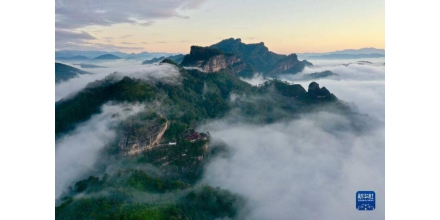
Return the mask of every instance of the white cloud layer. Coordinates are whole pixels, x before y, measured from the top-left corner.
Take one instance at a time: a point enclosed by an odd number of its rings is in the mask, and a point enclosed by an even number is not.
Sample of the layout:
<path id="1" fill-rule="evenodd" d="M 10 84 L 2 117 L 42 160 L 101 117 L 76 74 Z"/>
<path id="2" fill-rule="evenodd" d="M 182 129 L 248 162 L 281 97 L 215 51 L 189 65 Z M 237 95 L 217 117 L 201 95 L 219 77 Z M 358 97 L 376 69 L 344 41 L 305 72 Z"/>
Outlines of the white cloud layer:
<path id="1" fill-rule="evenodd" d="M 87 84 L 102 79 L 111 74 L 116 72 L 116 75 L 120 78 L 126 76 L 147 81 L 160 81 L 164 83 L 172 84 L 179 83 L 180 77 L 180 72 L 174 65 L 168 64 L 159 64 L 143 65 L 124 60 L 120 61 L 117 61 L 105 63 L 100 63 L 98 64 L 109 68 L 83 69 L 84 70 L 95 74 L 84 74 L 64 82 L 59 83 L 55 85 L 55 102 L 73 93 L 75 93 L 86 87 Z"/>
<path id="2" fill-rule="evenodd" d="M 298 119 L 258 126 L 238 121 L 231 122 L 228 117 L 209 122 L 197 128 L 203 131 L 208 130 L 214 138 L 218 138 L 227 143 L 231 150 L 230 156 L 214 158 L 206 167 L 202 183 L 227 189 L 246 197 L 249 201 L 245 210 L 246 219 L 384 219 L 385 165 L 384 100 L 384 65 L 339 65 L 335 63 L 317 63 L 314 68 L 306 68 L 300 75 L 329 70 L 341 75 L 340 80 L 320 79 L 316 81 L 327 88 L 339 98 L 346 101 L 351 101 L 359 107 L 361 113 L 365 113 L 379 120 L 353 118 L 325 111 L 314 113 L 304 114 Z M 101 114 L 96 115 L 57 142 L 56 157 L 56 197 L 58 198 L 67 187 L 92 172 L 94 163 L 100 151 L 115 135 L 111 127 L 128 115 L 139 111 L 139 106 L 117 118 L 110 117 L 117 112 L 121 112 L 124 107 L 105 105 Z M 174 84 L 180 75 L 172 65 L 153 65 L 149 66 L 123 65 L 119 63 L 103 64 L 109 68 L 95 69 L 95 75 L 70 80 L 57 86 L 57 91 L 61 92 L 60 97 L 76 92 L 95 79 L 102 78 L 115 71 L 123 75 L 146 80 L 170 80 Z M 376 210 L 368 212 L 355 210 L 355 193 L 361 190 L 374 190 L 377 197 Z M 300 83 L 307 89 L 309 82 L 294 80 L 295 75 L 284 75 L 283 79 Z M 362 120 L 365 127 L 360 131 L 352 127 L 352 120 Z M 260 75 L 250 81 L 256 85 L 266 81 Z"/>
<path id="3" fill-rule="evenodd" d="M 249 200 L 244 219 L 384 219 L 385 207 L 384 198 L 385 188 L 385 132 L 384 127 L 385 93 L 385 66 L 378 61 L 373 65 L 365 65 L 351 64 L 347 66 L 347 61 L 323 61 L 297 75 L 282 75 L 281 79 L 300 84 L 307 89 L 310 81 L 298 81 L 300 75 L 330 70 L 340 75 L 339 80 L 329 79 L 318 79 L 314 81 L 327 88 L 341 100 L 352 102 L 359 108 L 360 113 L 370 115 L 367 119 L 357 119 L 324 111 L 317 113 L 302 114 L 302 118 L 263 126 L 237 122 L 232 123 L 226 118 L 208 123 L 197 128 L 202 131 L 208 130 L 213 137 L 223 140 L 232 149 L 230 156 L 217 158 L 207 165 L 202 182 L 227 189 L 245 196 Z M 355 193 L 363 190 L 372 190 L 377 193 L 376 210 L 368 212 L 355 210 Z M 362 120 L 365 125 L 364 130 L 360 131 L 352 128 L 349 120 Z M 260 76 L 257 76 L 247 82 L 257 85 L 267 80 Z"/>
<path id="4" fill-rule="evenodd" d="M 201 127 L 200 130 L 209 130 L 212 136 L 225 141 L 231 148 L 232 153 L 230 157 L 217 158 L 207 166 L 203 182 L 212 185 L 227 189 L 245 196 L 249 201 L 246 219 L 380 219 L 384 219 L 384 128 L 381 123 L 369 125 L 369 130 L 359 134 L 350 128 L 349 120 L 343 116 L 325 112 L 304 115 L 301 119 L 261 126 L 246 124 L 229 124 L 224 120 L 212 122 Z M 355 193 L 361 190 L 372 190 L 376 192 L 377 198 L 376 210 L 372 212 L 360 212 L 355 209 Z"/>
<path id="5" fill-rule="evenodd" d="M 143 109 L 143 106 L 137 105 L 115 105 L 107 104 L 102 106 L 102 114 L 93 115 L 91 119 L 77 126 L 75 130 L 60 139 L 56 142 L 55 161 L 55 175 L 56 181 L 55 196 L 57 200 L 66 190 L 76 182 L 85 178 L 94 171 L 94 165 L 99 156 L 100 152 L 105 146 L 113 141 L 116 135 L 113 129 L 119 122 L 125 119 L 129 116 L 137 113 Z"/>
<path id="6" fill-rule="evenodd" d="M 280 75 L 279 78 L 284 81 L 302 85 L 307 90 L 309 83 L 314 81 L 327 88 L 332 93 L 336 95 L 341 100 L 353 103 L 357 106 L 361 113 L 368 114 L 381 120 L 385 120 L 385 71 L 384 58 L 378 59 L 364 59 L 372 62 L 372 64 L 364 64 L 362 65 L 355 63 L 360 60 L 330 60 L 314 61 L 314 67 L 306 67 L 301 73 Z M 303 81 L 303 76 L 312 73 L 325 71 L 329 70 L 339 75 L 337 78 L 323 78 L 312 80 Z M 253 85 L 257 85 L 263 83 L 268 80 L 259 75 L 249 79 L 241 79 Z"/>

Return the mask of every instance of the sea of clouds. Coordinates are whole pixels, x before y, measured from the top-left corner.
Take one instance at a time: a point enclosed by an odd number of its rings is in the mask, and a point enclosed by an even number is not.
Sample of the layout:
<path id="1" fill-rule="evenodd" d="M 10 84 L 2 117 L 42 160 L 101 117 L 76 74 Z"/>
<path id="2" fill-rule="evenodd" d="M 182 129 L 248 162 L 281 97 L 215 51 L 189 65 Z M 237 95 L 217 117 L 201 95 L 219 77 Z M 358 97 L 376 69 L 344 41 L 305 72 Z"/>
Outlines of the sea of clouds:
<path id="1" fill-rule="evenodd" d="M 340 99 L 357 106 L 360 115 L 369 115 L 361 119 L 336 113 L 324 108 L 318 112 L 302 114 L 300 118 L 264 125 L 257 125 L 230 119 L 232 115 L 203 124 L 196 129 L 203 131 L 208 130 L 214 139 L 221 139 L 231 148 L 229 156 L 214 158 L 206 165 L 202 183 L 223 188 L 244 196 L 248 202 L 246 207 L 239 213 L 248 219 L 384 219 L 385 163 L 385 122 L 385 68 L 383 60 L 371 60 L 373 64 L 362 64 L 352 60 L 343 61 L 324 61 L 314 62 L 314 67 L 306 67 L 303 72 L 295 75 L 282 75 L 281 80 L 301 84 L 306 90 L 310 81 L 302 81 L 302 75 L 329 70 L 340 76 L 336 78 L 325 78 L 314 80 L 328 89 Z M 94 166 L 102 149 L 115 138 L 114 126 L 127 117 L 140 111 L 144 108 L 138 105 L 128 106 L 107 104 L 102 107 L 102 112 L 93 116 L 90 120 L 81 124 L 73 131 L 57 140 L 56 147 L 56 198 L 60 197 L 75 182 L 85 178 L 95 170 Z M 141 65 L 124 61 L 106 64 L 107 68 L 88 70 L 94 73 L 90 75 L 84 75 L 56 85 L 56 101 L 80 90 L 90 82 L 102 79 L 115 71 L 122 76 L 128 76 L 148 81 L 160 80 L 166 83 L 179 83 L 179 72 L 173 65 Z M 362 190 L 372 190 L 377 193 L 376 210 L 368 212 L 355 210 L 355 193 Z M 244 80 L 254 85 L 260 84 L 267 80 L 260 75 L 253 78 Z M 362 120 L 363 129 L 359 130 L 352 127 L 353 120 Z"/>
<path id="2" fill-rule="evenodd" d="M 207 165 L 202 183 L 220 187 L 245 196 L 248 202 L 244 219 L 385 219 L 385 132 L 384 128 L 385 88 L 385 69 L 382 61 L 372 60 L 376 63 L 365 65 L 350 61 L 326 61 L 318 63 L 296 75 L 283 75 L 280 80 L 301 84 L 306 90 L 310 81 L 299 81 L 300 75 L 329 70 L 339 74 L 339 79 L 330 78 L 314 80 L 327 88 L 340 99 L 350 102 L 358 107 L 360 114 L 369 116 L 361 119 L 352 118 L 324 109 L 317 113 L 304 113 L 300 118 L 261 126 L 237 121 L 232 122 L 226 118 L 212 121 L 198 128 L 203 131 L 208 130 L 214 138 L 218 138 L 227 143 L 231 152 L 229 156 L 216 158 Z M 363 190 L 371 190 L 377 192 L 376 210 L 368 212 L 355 210 L 355 193 Z M 363 120 L 363 129 L 360 131 L 351 127 L 352 120 Z M 244 81 L 257 85 L 267 80 L 259 76 Z M 348 65 L 341 64 L 353 63 Z"/>

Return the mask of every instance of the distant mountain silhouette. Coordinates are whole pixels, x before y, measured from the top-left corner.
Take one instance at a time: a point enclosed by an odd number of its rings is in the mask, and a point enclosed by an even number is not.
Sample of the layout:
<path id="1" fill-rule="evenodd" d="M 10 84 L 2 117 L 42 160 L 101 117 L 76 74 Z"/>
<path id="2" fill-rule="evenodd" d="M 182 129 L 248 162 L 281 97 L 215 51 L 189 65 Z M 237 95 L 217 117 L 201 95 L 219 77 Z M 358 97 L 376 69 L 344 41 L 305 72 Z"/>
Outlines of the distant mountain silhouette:
<path id="1" fill-rule="evenodd" d="M 133 60 L 142 60 L 151 59 L 157 57 L 165 56 L 165 57 L 169 56 L 174 55 L 173 53 L 157 52 L 146 52 L 146 51 L 138 53 L 126 53 L 118 51 L 92 51 L 72 50 L 61 50 L 55 52 L 55 56 L 57 60 L 69 59 L 70 57 L 79 56 L 87 57 L 87 59 L 96 57 L 107 54 L 111 54 L 119 57 L 124 59 Z"/>
<path id="2" fill-rule="evenodd" d="M 385 55 L 381 54 L 373 53 L 375 54 L 329 54 L 316 56 L 312 56 L 306 57 L 309 59 L 353 59 L 372 58 L 378 58 L 385 57 Z"/>
<path id="3" fill-rule="evenodd" d="M 349 49 L 329 52 L 321 53 L 302 53 L 297 55 L 302 59 L 352 59 L 371 58 L 375 58 L 384 57 L 385 55 L 385 50 L 383 49 L 378 49 L 370 47 L 369 48 L 353 49 Z"/>
<path id="4" fill-rule="evenodd" d="M 114 60 L 123 59 L 119 57 L 112 54 L 103 54 L 105 55 L 101 55 L 97 57 L 93 58 L 93 60 Z"/>
<path id="5" fill-rule="evenodd" d="M 108 67 L 92 64 L 85 63 L 81 63 L 79 64 L 75 64 L 73 65 L 78 65 L 82 68 L 106 68 Z"/>
<path id="6" fill-rule="evenodd" d="M 89 60 L 90 58 L 85 56 L 79 55 L 75 56 L 61 57 L 56 57 L 57 60 L 75 60 L 80 61 L 81 59 L 81 61 L 85 60 Z"/>
<path id="7" fill-rule="evenodd" d="M 66 81 L 79 75 L 84 74 L 89 74 L 88 72 L 84 71 L 81 70 L 64 64 L 55 62 L 55 82 L 58 83 L 62 81 Z"/>
<path id="8" fill-rule="evenodd" d="M 178 64 L 180 64 L 183 60 L 185 55 L 183 54 L 176 54 L 178 55 L 169 56 L 165 58 L 171 60 L 174 62 Z"/>
<path id="9" fill-rule="evenodd" d="M 164 60 L 166 58 L 163 56 L 161 57 L 155 58 L 148 60 L 143 61 L 142 63 L 143 65 L 148 64 L 158 63 Z"/>

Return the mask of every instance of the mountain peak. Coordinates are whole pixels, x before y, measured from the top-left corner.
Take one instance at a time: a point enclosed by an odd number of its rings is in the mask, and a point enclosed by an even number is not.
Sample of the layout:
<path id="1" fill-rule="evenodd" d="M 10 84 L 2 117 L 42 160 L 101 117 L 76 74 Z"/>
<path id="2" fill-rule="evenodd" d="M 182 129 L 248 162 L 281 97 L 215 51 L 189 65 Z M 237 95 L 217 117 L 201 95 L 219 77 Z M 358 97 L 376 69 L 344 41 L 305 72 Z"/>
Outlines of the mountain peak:
<path id="1" fill-rule="evenodd" d="M 237 38 L 235 39 L 231 37 L 232 38 L 225 39 L 220 42 L 237 42 L 241 43 L 241 38 Z"/>
<path id="2" fill-rule="evenodd" d="M 218 55 L 224 54 L 221 50 L 214 48 L 210 48 L 198 46 L 191 46 L 190 54 L 189 55 L 191 56 L 185 56 L 184 61 L 185 61 L 184 63 L 190 62 L 189 61 L 188 59 L 191 57 L 192 59 L 201 60 L 209 59 L 211 57 Z"/>
<path id="3" fill-rule="evenodd" d="M 208 47 L 218 49 L 226 53 L 234 54 L 242 58 L 247 63 L 251 65 L 256 71 L 261 72 L 265 72 L 269 71 L 274 64 L 285 57 L 285 55 L 281 55 L 270 52 L 263 42 L 251 44 L 247 44 L 242 42 L 240 38 L 234 39 L 235 38 L 230 38 L 221 41 Z"/>
<path id="4" fill-rule="evenodd" d="M 292 59 L 296 59 L 297 60 L 298 59 L 297 54 L 293 53 L 287 56 Z"/>
<path id="5" fill-rule="evenodd" d="M 318 83 L 314 82 L 311 82 L 309 85 L 308 89 L 308 93 L 311 98 L 314 98 L 321 99 L 323 98 L 331 100 L 337 99 L 335 98 L 337 97 L 330 93 L 330 91 L 324 87 L 320 88 Z"/>
<path id="6" fill-rule="evenodd" d="M 205 72 L 217 72 L 224 69 L 228 69 L 230 73 L 235 74 L 243 73 L 247 73 L 251 72 L 247 67 L 243 60 L 234 54 L 226 53 L 216 48 L 204 47 L 196 46 L 192 46 L 191 50 L 189 55 L 185 55 L 181 64 L 182 66 L 193 67 L 197 67 L 201 69 Z"/>

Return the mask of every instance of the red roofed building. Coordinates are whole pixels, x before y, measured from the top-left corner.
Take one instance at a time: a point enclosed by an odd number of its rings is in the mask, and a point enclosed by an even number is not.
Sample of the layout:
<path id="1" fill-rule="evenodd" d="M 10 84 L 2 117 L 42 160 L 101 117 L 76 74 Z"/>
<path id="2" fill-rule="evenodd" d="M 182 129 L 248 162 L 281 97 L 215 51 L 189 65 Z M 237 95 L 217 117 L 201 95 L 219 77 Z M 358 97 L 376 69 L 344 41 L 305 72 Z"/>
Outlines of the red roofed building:
<path id="1" fill-rule="evenodd" d="M 200 134 L 196 132 L 194 132 L 194 133 L 187 136 L 186 139 L 186 140 L 193 141 L 197 140 L 201 138 Z"/>

